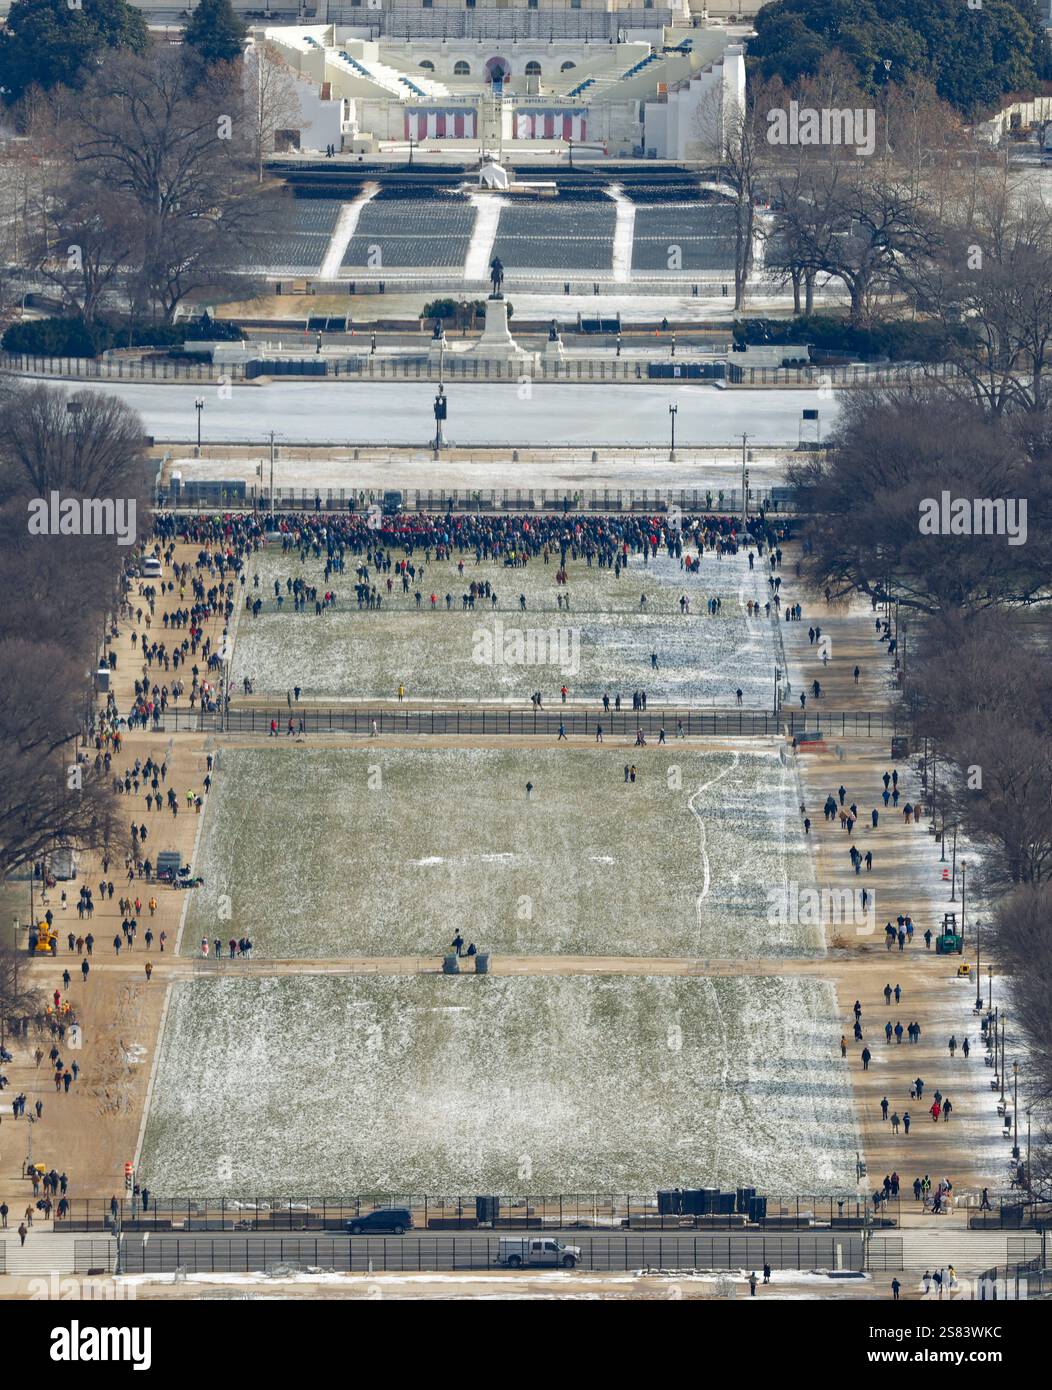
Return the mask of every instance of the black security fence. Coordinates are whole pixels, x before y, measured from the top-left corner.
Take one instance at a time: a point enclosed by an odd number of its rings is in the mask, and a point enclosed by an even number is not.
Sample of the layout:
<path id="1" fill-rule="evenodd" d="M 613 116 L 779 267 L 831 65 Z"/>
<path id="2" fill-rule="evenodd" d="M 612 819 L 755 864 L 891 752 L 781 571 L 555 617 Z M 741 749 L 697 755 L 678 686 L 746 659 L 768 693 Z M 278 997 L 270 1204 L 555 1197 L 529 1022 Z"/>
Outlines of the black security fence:
<path id="1" fill-rule="evenodd" d="M 115 1271 L 117 1260 L 117 1242 L 113 1239 L 79 1239 L 74 1241 L 74 1273 L 81 1274 L 111 1273 Z"/>
<path id="2" fill-rule="evenodd" d="M 197 731 L 260 734 L 279 737 L 343 732 L 362 735 L 504 735 L 558 738 L 561 728 L 567 737 L 634 739 L 640 730 L 649 744 L 659 741 L 662 729 L 670 746 L 680 737 L 756 737 L 783 736 L 800 739 L 813 750 L 824 741 L 864 737 L 891 738 L 901 726 L 893 711 L 804 712 L 800 710 L 760 711 L 729 708 L 705 710 L 671 707 L 603 712 L 595 707 L 558 703 L 538 709 L 467 706 L 440 708 L 393 702 L 387 705 L 317 706 L 303 703 L 275 706 L 236 706 L 224 712 L 170 706 L 153 726 L 159 732 Z"/>
<path id="3" fill-rule="evenodd" d="M 334 1199 L 289 1199 L 173 1198 L 156 1196 L 148 1189 L 145 1205 L 141 1196 L 116 1199 L 72 1198 L 68 1215 L 59 1223 L 66 1231 L 175 1232 L 345 1232 L 352 1223 L 393 1208 L 410 1212 L 407 1229 L 434 1232 L 582 1230 L 613 1232 L 736 1230 L 866 1229 L 893 1228 L 899 1224 L 900 1201 L 894 1197 L 874 1211 L 872 1200 L 824 1195 L 773 1198 L 746 1187 L 723 1193 L 712 1189 L 671 1190 L 654 1195 L 593 1195 L 515 1196 L 489 1195 L 445 1197 L 422 1194 L 376 1194 Z"/>
<path id="4" fill-rule="evenodd" d="M 120 1242 L 120 1273 L 229 1273 L 261 1271 L 276 1273 L 316 1270 L 362 1273 L 488 1270 L 543 1267 L 592 1271 L 761 1271 L 766 1263 L 771 1269 L 861 1271 L 864 1267 L 864 1243 L 861 1236 L 802 1235 L 794 1236 L 747 1235 L 739 1236 L 606 1235 L 576 1237 L 555 1242 L 486 1236 L 282 1237 L 217 1235 L 211 1236 L 124 1236 Z"/>

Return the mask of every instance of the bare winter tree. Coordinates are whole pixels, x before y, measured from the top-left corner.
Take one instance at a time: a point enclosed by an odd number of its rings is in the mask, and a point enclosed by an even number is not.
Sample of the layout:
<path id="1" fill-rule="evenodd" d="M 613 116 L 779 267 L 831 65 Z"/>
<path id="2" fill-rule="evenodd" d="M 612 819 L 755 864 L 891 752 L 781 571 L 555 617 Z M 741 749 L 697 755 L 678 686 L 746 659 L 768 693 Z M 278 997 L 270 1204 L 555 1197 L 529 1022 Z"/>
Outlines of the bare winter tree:
<path id="1" fill-rule="evenodd" d="M 841 416 L 827 454 L 794 466 L 789 475 L 801 491 L 811 552 L 807 562 L 813 581 L 834 593 L 861 592 L 876 601 L 893 601 L 922 613 L 978 612 L 990 606 L 1045 602 L 1050 555 L 1044 535 L 1049 497 L 1047 465 L 1025 450 L 1014 436 L 975 406 L 951 400 L 930 387 L 852 392 L 842 397 Z M 922 503 L 941 504 L 944 492 L 954 498 L 1023 499 L 1027 507 L 1026 543 L 1009 545 L 1006 534 L 975 534 L 975 528 L 949 530 L 921 526 Z"/>
<path id="2" fill-rule="evenodd" d="M 1028 1047 L 1023 1059 L 1029 1096 L 1046 1105 L 1052 1100 L 1052 998 L 1047 983 L 1052 979 L 1052 937 L 1047 928 L 1052 912 L 1052 885 L 1047 883 L 1022 887 L 999 899 L 989 923 L 991 946 L 1003 971 L 1012 979 L 1012 1018 L 1026 1036 Z M 1046 1195 L 1052 1192 L 1052 1146 L 1042 1129 L 1038 1136 L 1043 1159 L 1035 1167 Z"/>
<path id="3" fill-rule="evenodd" d="M 754 262 L 757 233 L 757 208 L 763 153 L 764 128 L 755 93 L 744 103 L 725 104 L 721 88 L 716 90 L 698 109 L 698 133 L 718 164 L 720 183 L 728 193 L 734 216 L 735 264 L 734 275 L 736 311 L 743 307 Z"/>
<path id="4" fill-rule="evenodd" d="M 303 127 L 296 75 L 272 42 L 254 44 L 244 63 L 245 105 L 251 115 L 253 152 L 259 184 L 263 182 L 265 157 L 275 149 L 275 138 L 278 132 Z"/>
<path id="5" fill-rule="evenodd" d="M 14 1027 L 42 1012 L 45 1006 L 45 995 L 32 981 L 29 970 L 29 959 L 24 952 L 7 945 L 0 945 L 0 1044 L 4 1043 Z"/>
<path id="6" fill-rule="evenodd" d="M 30 248 L 31 262 L 37 271 L 59 289 L 67 308 L 91 324 L 110 299 L 117 303 L 123 278 L 142 261 L 143 220 L 137 203 L 126 195 L 107 188 L 74 166 L 64 183 L 45 200 Z"/>
<path id="7" fill-rule="evenodd" d="M 927 283 L 927 297 L 944 318 L 961 326 L 954 358 L 958 374 L 947 386 L 973 398 L 994 415 L 1012 412 L 1044 414 L 1050 401 L 1049 369 L 1052 364 L 1052 214 L 1043 202 L 1031 199 L 1021 203 L 1002 183 L 980 204 L 970 225 L 955 225 L 945 237 Z"/>
<path id="8" fill-rule="evenodd" d="M 142 422 L 121 400 L 89 391 L 71 394 L 42 385 L 6 389 L 0 400 L 0 584 L 6 600 L 0 609 L 0 660 L 5 677 L 0 683 L 0 876 L 19 865 L 36 861 L 56 843 L 94 847 L 112 842 L 114 804 L 107 780 L 93 761 L 79 762 L 77 738 L 86 725 L 97 640 L 106 616 L 116 604 L 126 551 L 113 535 L 35 534 L 29 530 L 29 504 L 56 491 L 64 498 L 121 499 L 127 507 L 134 500 L 139 524 L 147 519 Z"/>
<path id="9" fill-rule="evenodd" d="M 143 56 L 118 51 L 109 54 L 85 94 L 77 119 L 75 158 L 90 179 L 137 204 L 143 226 L 141 279 L 143 292 L 171 320 L 182 301 L 195 290 L 226 285 L 242 236 L 253 220 L 251 123 L 245 115 L 243 87 L 227 69 L 201 71 L 185 63 L 177 49 L 156 45 Z"/>
<path id="10" fill-rule="evenodd" d="M 927 209 L 925 198 L 888 166 L 839 161 L 802 168 L 780 187 L 773 236 L 783 241 L 791 260 L 800 270 L 841 282 L 850 297 L 850 322 L 857 327 L 870 322 L 876 297 L 910 289 L 913 266 L 933 256 L 939 242 L 939 227 Z"/>

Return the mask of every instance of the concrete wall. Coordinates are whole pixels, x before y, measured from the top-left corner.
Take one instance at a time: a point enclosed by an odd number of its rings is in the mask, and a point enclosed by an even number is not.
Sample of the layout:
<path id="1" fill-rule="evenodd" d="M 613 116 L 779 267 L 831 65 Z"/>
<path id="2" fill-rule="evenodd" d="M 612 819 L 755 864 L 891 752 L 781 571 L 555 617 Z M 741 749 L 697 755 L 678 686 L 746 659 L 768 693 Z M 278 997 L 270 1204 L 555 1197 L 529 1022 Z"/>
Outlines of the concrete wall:
<path id="1" fill-rule="evenodd" d="M 670 90 L 663 100 L 645 102 L 644 121 L 644 142 L 647 152 L 661 159 L 684 160 L 697 158 L 718 145 L 721 125 L 727 127 L 744 104 L 745 90 L 744 54 L 741 45 L 728 48 L 721 58 Z"/>

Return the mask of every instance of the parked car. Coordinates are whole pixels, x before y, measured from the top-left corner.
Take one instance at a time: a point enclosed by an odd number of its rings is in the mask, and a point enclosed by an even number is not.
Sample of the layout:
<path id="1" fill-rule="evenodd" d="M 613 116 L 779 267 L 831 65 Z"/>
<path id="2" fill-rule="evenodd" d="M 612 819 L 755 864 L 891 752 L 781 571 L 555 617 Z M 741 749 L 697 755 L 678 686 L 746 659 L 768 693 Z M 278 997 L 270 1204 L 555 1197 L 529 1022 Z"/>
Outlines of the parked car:
<path id="1" fill-rule="evenodd" d="M 346 1227 L 349 1234 L 356 1235 L 382 1232 L 400 1235 L 413 1227 L 412 1212 L 403 1206 L 377 1209 L 347 1222 Z"/>
<path id="2" fill-rule="evenodd" d="M 502 1237 L 499 1242 L 498 1263 L 512 1269 L 527 1266 L 559 1266 L 570 1269 L 574 1268 L 581 1259 L 580 1247 L 568 1245 L 554 1238 L 524 1238 Z"/>

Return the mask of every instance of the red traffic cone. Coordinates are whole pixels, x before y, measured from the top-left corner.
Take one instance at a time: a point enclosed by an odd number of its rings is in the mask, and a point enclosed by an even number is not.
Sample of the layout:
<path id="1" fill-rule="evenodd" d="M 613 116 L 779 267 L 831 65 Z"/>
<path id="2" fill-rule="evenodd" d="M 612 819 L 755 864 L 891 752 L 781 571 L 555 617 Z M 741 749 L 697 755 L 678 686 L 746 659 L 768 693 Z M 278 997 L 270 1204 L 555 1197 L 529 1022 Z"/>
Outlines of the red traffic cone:
<path id="1" fill-rule="evenodd" d="M 949 871 L 947 868 L 943 868 L 942 873 L 942 881 L 949 881 Z"/>

